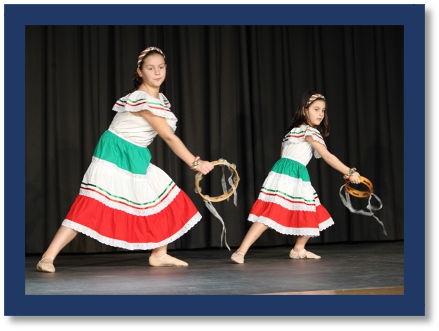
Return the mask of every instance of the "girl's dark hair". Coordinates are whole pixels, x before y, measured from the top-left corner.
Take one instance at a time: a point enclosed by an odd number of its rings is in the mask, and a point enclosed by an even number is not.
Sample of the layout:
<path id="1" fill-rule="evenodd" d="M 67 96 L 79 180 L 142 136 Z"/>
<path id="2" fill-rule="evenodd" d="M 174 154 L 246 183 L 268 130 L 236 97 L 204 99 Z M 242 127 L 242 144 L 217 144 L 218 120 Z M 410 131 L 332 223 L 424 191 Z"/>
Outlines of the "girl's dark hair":
<path id="1" fill-rule="evenodd" d="M 308 119 L 304 110 L 313 104 L 312 103 L 307 107 L 307 103 L 313 94 L 319 94 L 318 92 L 312 91 L 307 91 L 303 93 L 303 94 L 298 105 L 287 132 L 290 132 L 293 128 L 298 127 L 304 124 L 308 124 Z M 324 118 L 320 124 L 316 127 L 323 136 L 326 137 L 330 134 L 330 128 L 328 114 L 328 104 L 326 99 L 325 101 L 326 104 L 325 109 L 325 114 Z M 320 98 L 316 100 L 321 100 Z"/>
<path id="2" fill-rule="evenodd" d="M 126 93 L 131 93 L 137 90 L 142 83 L 143 82 L 142 78 L 138 75 L 137 70 L 137 63 L 133 79 L 133 88 L 129 89 L 128 89 Z M 158 54 L 162 56 L 163 56 L 161 53 L 155 50 L 148 52 L 144 57 L 140 63 L 140 67 L 141 69 L 143 65 L 146 58 L 153 54 Z M 160 91 L 162 91 L 164 83 L 160 86 Z"/>

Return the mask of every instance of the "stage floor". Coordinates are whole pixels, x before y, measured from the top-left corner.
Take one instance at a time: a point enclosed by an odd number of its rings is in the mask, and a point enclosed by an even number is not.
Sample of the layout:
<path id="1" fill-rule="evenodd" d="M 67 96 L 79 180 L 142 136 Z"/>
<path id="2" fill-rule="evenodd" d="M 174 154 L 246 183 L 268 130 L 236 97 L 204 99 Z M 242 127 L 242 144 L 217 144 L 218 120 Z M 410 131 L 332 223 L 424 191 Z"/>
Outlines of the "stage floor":
<path id="1" fill-rule="evenodd" d="M 230 261 L 230 252 L 226 249 L 204 249 L 169 251 L 170 254 L 189 263 L 189 267 L 152 267 L 147 264 L 149 252 L 125 252 L 94 254 L 60 254 L 55 262 L 56 272 L 51 274 L 38 272 L 35 268 L 40 256 L 26 256 L 25 281 L 25 295 L 32 295 L 261 295 L 265 294 L 294 295 L 381 295 L 404 295 L 404 242 L 391 242 L 354 243 L 348 244 L 308 244 L 307 249 L 323 257 L 319 260 L 293 260 L 288 257 L 291 247 L 251 247 L 245 259 L 245 264 L 238 265 Z"/>

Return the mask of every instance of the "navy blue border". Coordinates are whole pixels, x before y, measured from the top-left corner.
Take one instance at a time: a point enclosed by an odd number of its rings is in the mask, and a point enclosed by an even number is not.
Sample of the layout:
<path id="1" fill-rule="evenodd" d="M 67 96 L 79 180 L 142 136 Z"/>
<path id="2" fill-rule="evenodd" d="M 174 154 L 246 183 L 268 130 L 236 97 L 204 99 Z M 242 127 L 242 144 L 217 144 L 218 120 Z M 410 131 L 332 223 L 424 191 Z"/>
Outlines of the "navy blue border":
<path id="1" fill-rule="evenodd" d="M 384 25 L 404 25 L 404 66 L 405 72 L 404 117 L 416 111 L 416 116 L 410 116 L 410 127 L 425 128 L 425 101 L 418 96 L 425 96 L 425 5 L 5 5 L 5 108 L 4 154 L 5 166 L 5 276 L 5 316 L 162 316 L 379 316 L 425 316 L 425 253 L 419 249 L 425 241 L 425 185 L 423 180 L 425 167 L 424 134 L 411 135 L 404 122 L 404 178 L 405 202 L 405 231 L 410 236 L 405 236 L 405 293 L 401 296 L 301 296 L 301 304 L 297 305 L 296 296 L 155 296 L 149 299 L 142 296 L 43 296 L 39 295 L 29 296 L 24 295 L 25 219 L 25 125 L 25 104 L 23 85 L 25 74 L 25 25 L 143 25 L 146 21 L 150 25 Z M 407 192 L 417 192 L 409 196 Z"/>

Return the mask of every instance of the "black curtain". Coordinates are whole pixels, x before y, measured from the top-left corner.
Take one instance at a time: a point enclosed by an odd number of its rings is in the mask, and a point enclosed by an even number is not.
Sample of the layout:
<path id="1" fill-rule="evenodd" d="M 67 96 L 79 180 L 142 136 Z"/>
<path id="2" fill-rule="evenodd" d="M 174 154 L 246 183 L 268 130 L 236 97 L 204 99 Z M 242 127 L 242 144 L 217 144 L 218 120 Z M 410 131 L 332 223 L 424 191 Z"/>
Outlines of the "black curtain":
<path id="1" fill-rule="evenodd" d="M 315 90 L 327 96 L 331 133 L 325 140 L 329 150 L 347 165 L 357 167 L 360 173 L 372 181 L 376 195 L 382 200 L 383 208 L 375 213 L 385 225 L 388 235 L 384 235 L 381 227 L 374 218 L 350 213 L 341 202 L 338 192 L 344 182 L 341 175 L 322 160 L 312 160 L 308 167 L 312 183 L 336 224 L 308 243 L 319 243 L 403 240 L 404 227 L 403 134 L 404 79 L 403 70 L 403 26 L 26 26 L 26 254 L 42 253 L 51 241 L 79 191 L 79 186 L 100 136 L 108 127 L 115 113 L 111 110 L 116 100 L 124 95 L 131 86 L 138 54 L 147 46 L 157 46 L 165 52 L 169 72 L 162 92 L 167 96 L 178 119 L 176 133 L 193 153 L 209 161 L 223 158 L 236 165 L 240 178 L 237 207 L 233 205 L 232 199 L 214 204 L 227 226 L 227 241 L 230 246 L 238 246 L 250 225 L 247 216 L 271 167 L 280 155 L 281 142 L 302 93 L 306 90 Z M 191 198 L 203 216 L 202 221 L 180 239 L 169 245 L 169 249 L 189 249 L 219 247 L 222 225 L 207 209 L 202 199 L 194 190 L 194 174 L 158 136 L 150 147 L 153 163 L 164 169 Z M 101 244 L 83 235 L 79 235 L 62 252 L 105 252 L 121 250 Z M 292 245 L 296 238 L 267 230 L 254 246 Z M 212 173 L 202 179 L 203 193 L 213 196 L 221 193 L 221 169 L 217 166 Z M 353 199 L 354 208 L 365 209 L 367 199 Z"/>

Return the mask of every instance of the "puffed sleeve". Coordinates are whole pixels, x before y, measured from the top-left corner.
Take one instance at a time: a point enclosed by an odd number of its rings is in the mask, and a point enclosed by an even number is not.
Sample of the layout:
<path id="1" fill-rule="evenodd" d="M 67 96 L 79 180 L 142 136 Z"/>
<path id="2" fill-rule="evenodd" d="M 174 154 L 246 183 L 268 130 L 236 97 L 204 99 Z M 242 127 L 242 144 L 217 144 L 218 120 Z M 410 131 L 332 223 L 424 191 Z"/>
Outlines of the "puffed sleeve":
<path id="1" fill-rule="evenodd" d="M 289 144 L 301 143 L 304 142 L 306 137 L 309 136 L 314 140 L 320 143 L 326 147 L 326 145 L 322 136 L 318 130 L 307 125 L 302 125 L 302 126 L 294 128 L 289 132 L 285 136 L 282 142 L 282 146 Z M 314 158 L 321 158 L 320 154 L 314 149 Z"/>
<path id="2" fill-rule="evenodd" d="M 176 127 L 177 119 L 175 115 L 171 110 L 171 105 L 169 101 L 161 92 L 158 99 L 151 96 L 145 92 L 141 91 L 135 91 L 117 100 L 112 109 L 117 112 L 138 112 L 143 110 L 147 110 L 157 116 L 165 118 L 168 123 L 175 132 Z"/>

